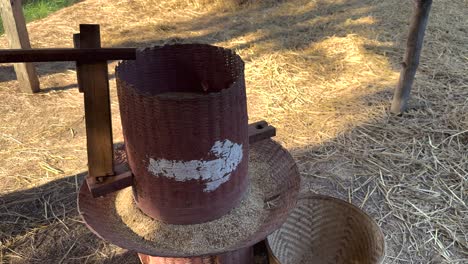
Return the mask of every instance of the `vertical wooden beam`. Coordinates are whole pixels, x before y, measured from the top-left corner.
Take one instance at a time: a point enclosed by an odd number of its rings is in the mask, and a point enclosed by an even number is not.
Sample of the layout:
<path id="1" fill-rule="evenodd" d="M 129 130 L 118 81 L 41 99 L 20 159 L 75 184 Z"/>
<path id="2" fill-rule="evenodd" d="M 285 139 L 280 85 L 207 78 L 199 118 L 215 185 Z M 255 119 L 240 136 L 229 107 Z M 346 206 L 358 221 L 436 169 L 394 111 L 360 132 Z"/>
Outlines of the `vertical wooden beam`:
<path id="1" fill-rule="evenodd" d="M 22 9 L 21 0 L 0 0 L 0 14 L 2 18 L 4 28 L 11 48 L 20 49 L 29 49 L 31 48 L 25 20 Z M 16 63 L 14 66 L 18 81 L 19 81 L 21 90 L 24 92 L 32 93 L 40 91 L 40 86 L 36 70 L 33 63 Z"/>
<path id="2" fill-rule="evenodd" d="M 108 72 L 107 61 L 89 63 L 83 62 L 78 63 L 78 69 L 80 85 L 84 93 L 85 114 L 87 138 L 88 164 L 88 176 L 99 182 L 103 180 L 101 177 L 114 175 L 113 164 L 113 146 L 111 117 Z M 99 25 L 80 25 L 80 48 L 101 48 Z"/>
<path id="3" fill-rule="evenodd" d="M 79 92 L 83 92 L 82 88 L 81 79 L 82 78 L 80 72 L 80 70 L 81 66 L 79 61 L 76 61 L 76 67 L 77 81 Z M 77 34 L 73 34 L 73 38 L 74 48 L 80 48 L 80 35 L 78 32 Z"/>
<path id="4" fill-rule="evenodd" d="M 407 47 L 403 64 L 403 66 L 398 84 L 395 91 L 391 107 L 391 113 L 400 114 L 407 110 L 411 89 L 418 66 L 424 38 L 425 31 L 427 24 L 432 1 L 433 0 L 414 0 L 414 9 L 407 42 Z"/>

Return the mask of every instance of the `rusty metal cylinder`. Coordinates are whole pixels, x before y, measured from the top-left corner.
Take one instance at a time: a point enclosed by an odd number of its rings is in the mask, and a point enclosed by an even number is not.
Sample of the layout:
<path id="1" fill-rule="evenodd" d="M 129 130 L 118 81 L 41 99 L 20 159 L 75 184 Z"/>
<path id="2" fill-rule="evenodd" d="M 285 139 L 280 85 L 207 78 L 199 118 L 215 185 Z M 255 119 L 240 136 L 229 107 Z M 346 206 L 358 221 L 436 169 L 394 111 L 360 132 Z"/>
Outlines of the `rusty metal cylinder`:
<path id="1" fill-rule="evenodd" d="M 240 57 L 230 50 L 208 45 L 196 44 L 170 45 L 137 50 L 136 61 L 125 61 L 116 68 L 117 85 L 124 138 L 129 164 L 134 176 L 134 197 L 139 208 L 149 216 L 170 224 L 195 224 L 214 220 L 227 213 L 239 203 L 248 186 L 247 168 L 248 162 L 248 125 L 244 73 L 244 64 Z"/>
<path id="2" fill-rule="evenodd" d="M 235 251 L 229 252 L 219 255 L 211 256 L 193 257 L 179 258 L 157 257 L 146 255 L 140 253 L 138 254 L 142 264 L 254 264 L 254 254 L 253 247 L 248 247 L 241 249 Z"/>

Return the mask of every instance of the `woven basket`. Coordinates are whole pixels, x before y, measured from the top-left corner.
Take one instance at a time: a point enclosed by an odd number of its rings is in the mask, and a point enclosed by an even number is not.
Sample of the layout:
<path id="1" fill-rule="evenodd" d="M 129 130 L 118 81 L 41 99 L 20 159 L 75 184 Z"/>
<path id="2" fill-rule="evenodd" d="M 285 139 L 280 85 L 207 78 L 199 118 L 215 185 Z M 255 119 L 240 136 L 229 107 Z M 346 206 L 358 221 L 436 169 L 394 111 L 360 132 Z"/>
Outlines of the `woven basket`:
<path id="1" fill-rule="evenodd" d="M 134 175 L 134 195 L 139 208 L 147 215 L 170 224 L 197 224 L 217 219 L 228 212 L 239 203 L 248 186 L 248 124 L 244 75 L 244 64 L 240 57 L 229 50 L 209 45 L 193 44 L 185 44 L 149 48 L 137 51 L 136 60 L 123 62 L 116 67 L 117 85 L 122 125 L 129 165 Z"/>
<path id="2" fill-rule="evenodd" d="M 268 237 L 267 241 L 271 255 L 270 264 L 377 264 L 382 263 L 384 256 L 384 236 L 377 224 L 360 209 L 344 201 L 327 196 L 317 195 L 306 195 L 300 198 L 296 207 L 281 228 Z"/>

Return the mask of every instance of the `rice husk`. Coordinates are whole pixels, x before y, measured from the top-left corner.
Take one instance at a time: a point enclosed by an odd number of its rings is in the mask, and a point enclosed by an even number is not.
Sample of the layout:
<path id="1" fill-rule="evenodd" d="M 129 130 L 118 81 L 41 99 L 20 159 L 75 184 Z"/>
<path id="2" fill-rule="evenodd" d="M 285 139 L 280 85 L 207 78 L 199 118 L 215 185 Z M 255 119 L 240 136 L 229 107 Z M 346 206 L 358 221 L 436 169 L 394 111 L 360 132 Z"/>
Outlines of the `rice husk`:
<path id="1" fill-rule="evenodd" d="M 239 205 L 226 215 L 216 220 L 201 224 L 185 225 L 176 225 L 168 224 L 150 217 L 143 213 L 137 206 L 134 200 L 132 189 L 128 188 L 120 192 L 116 198 L 116 212 L 125 224 L 134 232 L 149 242 L 152 246 L 166 250 L 177 250 L 189 254 L 197 252 L 220 249 L 234 246 L 239 242 L 255 233 L 268 215 L 268 207 L 265 202 L 266 198 L 271 196 L 268 186 L 274 185 L 272 177 L 250 177 L 250 184 L 245 196 L 241 201 Z M 252 163 L 249 165 L 250 175 L 263 175 L 254 171 L 268 171 L 268 163 Z"/>

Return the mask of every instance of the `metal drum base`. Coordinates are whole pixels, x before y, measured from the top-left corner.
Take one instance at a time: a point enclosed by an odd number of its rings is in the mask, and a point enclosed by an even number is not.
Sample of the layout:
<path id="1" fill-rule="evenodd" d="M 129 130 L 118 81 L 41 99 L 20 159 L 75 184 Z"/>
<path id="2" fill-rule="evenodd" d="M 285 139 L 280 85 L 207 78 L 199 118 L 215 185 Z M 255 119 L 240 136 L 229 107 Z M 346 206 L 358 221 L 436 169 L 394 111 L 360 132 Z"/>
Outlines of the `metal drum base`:
<path id="1" fill-rule="evenodd" d="M 224 253 L 224 254 L 212 256 L 191 257 L 185 258 L 175 258 L 161 257 L 151 256 L 143 254 L 138 254 L 142 264 L 254 264 L 254 254 L 253 247 L 248 247 L 236 251 Z"/>

